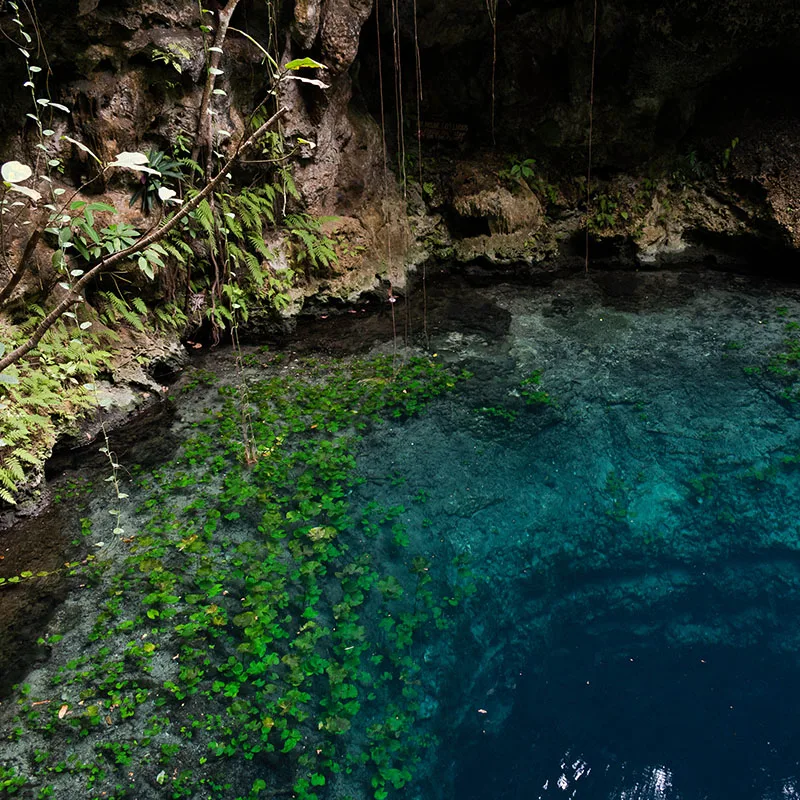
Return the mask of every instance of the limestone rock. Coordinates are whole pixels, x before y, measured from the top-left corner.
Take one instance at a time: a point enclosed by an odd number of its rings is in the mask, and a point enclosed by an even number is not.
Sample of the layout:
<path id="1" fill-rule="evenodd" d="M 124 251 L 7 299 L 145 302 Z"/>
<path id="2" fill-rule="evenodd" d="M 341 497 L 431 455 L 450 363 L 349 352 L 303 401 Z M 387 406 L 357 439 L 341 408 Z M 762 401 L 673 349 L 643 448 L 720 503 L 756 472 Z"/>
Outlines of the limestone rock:
<path id="1" fill-rule="evenodd" d="M 319 32 L 321 13 L 321 0 L 295 0 L 292 33 L 294 39 L 303 50 L 311 50 Z"/>
<path id="2" fill-rule="evenodd" d="M 361 28 L 369 16 L 373 6 L 372 0 L 327 0 L 323 11 L 321 31 L 322 59 L 334 75 L 340 74 L 347 70 L 353 62 L 358 51 Z"/>
<path id="3" fill-rule="evenodd" d="M 543 214 L 541 204 L 538 199 L 526 184 L 521 181 L 515 185 L 513 192 L 500 184 L 474 192 L 457 195 L 454 199 L 454 208 L 462 217 L 469 218 L 484 219 L 488 225 L 489 233 L 493 235 L 498 234 L 533 233 L 541 226 Z"/>

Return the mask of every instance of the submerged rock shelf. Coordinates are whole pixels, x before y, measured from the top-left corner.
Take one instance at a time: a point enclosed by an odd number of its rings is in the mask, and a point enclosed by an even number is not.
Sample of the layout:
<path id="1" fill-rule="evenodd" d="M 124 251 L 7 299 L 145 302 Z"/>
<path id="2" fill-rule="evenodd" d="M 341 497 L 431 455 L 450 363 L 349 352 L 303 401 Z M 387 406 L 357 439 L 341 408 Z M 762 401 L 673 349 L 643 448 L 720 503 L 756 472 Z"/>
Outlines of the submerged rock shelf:
<path id="1" fill-rule="evenodd" d="M 780 705 L 800 675 L 796 621 L 800 600 L 800 534 L 795 510 L 800 493 L 799 346 L 800 290 L 710 272 L 596 275 L 555 282 L 545 289 L 506 285 L 471 290 L 460 310 L 432 290 L 429 308 L 427 351 L 413 351 L 378 336 L 368 359 L 247 352 L 239 364 L 232 354 L 213 357 L 175 389 L 179 413 L 169 433 L 186 443 L 167 467 L 140 470 L 124 503 L 95 490 L 84 513 L 83 538 L 97 560 L 75 568 L 77 585 L 41 637 L 42 660 L 3 708 L 3 780 L 22 797 L 400 797 L 428 800 L 568 796 L 578 798 L 771 798 L 795 796 L 800 748 Z"/>

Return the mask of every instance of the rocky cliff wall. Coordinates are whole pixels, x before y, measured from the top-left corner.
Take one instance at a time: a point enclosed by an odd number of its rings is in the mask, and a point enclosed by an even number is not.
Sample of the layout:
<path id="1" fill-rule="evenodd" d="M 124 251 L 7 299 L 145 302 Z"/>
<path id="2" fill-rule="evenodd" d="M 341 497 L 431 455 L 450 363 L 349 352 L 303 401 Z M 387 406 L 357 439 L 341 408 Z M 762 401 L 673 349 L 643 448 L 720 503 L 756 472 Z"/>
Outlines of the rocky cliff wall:
<path id="1" fill-rule="evenodd" d="M 538 269 L 582 260 L 581 232 L 589 219 L 598 264 L 604 255 L 642 266 L 701 257 L 742 262 L 743 241 L 754 251 L 766 245 L 776 260 L 792 265 L 800 240 L 800 169 L 796 134 L 800 109 L 785 76 L 795 74 L 800 58 L 800 10 L 789 0 L 693 3 L 679 0 L 657 4 L 618 0 L 595 5 L 587 0 L 498 2 L 493 29 L 490 0 L 380 0 L 376 10 L 372 0 L 286 0 L 278 5 L 272 26 L 267 2 L 241 0 L 232 24 L 287 59 L 309 55 L 327 64 L 327 91 L 297 83 L 286 89 L 285 135 L 312 139 L 317 148 L 299 147 L 293 170 L 307 210 L 341 218 L 331 226 L 349 253 L 336 272 L 299 289 L 294 309 L 307 297 L 354 299 L 362 291 L 403 286 L 407 269 L 431 259 L 517 264 Z M 122 149 L 165 148 L 193 135 L 205 70 L 198 9 L 192 3 L 119 0 L 39 0 L 36 7 L 42 62 L 50 65 L 50 94 L 74 109 L 69 119 L 55 119 L 57 131 L 82 139 L 106 160 Z M 228 94 L 216 102 L 217 123 L 236 135 L 267 88 L 261 51 L 245 37 L 233 32 L 227 39 L 220 85 Z M 19 56 L 10 46 L 0 56 L 2 71 L 12 77 L 0 87 L 6 157 L 33 143 L 29 131 L 19 134 L 29 97 Z M 594 178 L 587 207 L 585 188 L 593 40 L 596 44 L 593 152 Z M 76 181 L 92 176 L 92 161 L 75 147 L 68 157 L 66 178 Z M 127 193 L 129 187 L 98 180 L 90 190 Z M 235 179 L 246 184 L 259 168 L 247 165 Z M 519 163 L 531 163 L 531 175 L 513 174 Z"/>

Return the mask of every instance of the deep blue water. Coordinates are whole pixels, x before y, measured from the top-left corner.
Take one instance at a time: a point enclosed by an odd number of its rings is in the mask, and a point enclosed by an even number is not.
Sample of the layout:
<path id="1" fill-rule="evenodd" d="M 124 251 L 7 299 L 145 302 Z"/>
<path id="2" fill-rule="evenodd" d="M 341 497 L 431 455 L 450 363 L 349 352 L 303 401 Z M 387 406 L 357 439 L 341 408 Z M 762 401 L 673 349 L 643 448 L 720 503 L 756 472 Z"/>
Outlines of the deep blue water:
<path id="1" fill-rule="evenodd" d="M 519 680 L 514 710 L 499 735 L 486 737 L 480 745 L 470 748 L 455 789 L 460 800 L 484 798 L 686 798 L 777 798 L 797 796 L 800 744 L 794 697 L 798 671 L 795 658 L 769 656 L 765 649 L 699 648 L 655 652 L 630 648 L 630 655 L 598 661 L 582 641 L 557 654 L 546 654 L 535 668 L 546 673 Z"/>

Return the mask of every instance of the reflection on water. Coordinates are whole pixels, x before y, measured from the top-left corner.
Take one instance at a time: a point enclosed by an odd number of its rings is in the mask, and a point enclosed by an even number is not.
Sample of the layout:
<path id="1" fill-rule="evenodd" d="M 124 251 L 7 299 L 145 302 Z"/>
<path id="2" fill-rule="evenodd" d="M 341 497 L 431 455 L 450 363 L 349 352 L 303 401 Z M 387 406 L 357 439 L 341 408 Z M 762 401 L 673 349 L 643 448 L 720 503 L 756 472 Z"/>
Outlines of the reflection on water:
<path id="1" fill-rule="evenodd" d="M 666 766 L 639 769 L 637 777 L 629 786 L 628 782 L 622 781 L 619 788 L 610 795 L 615 800 L 668 800 L 679 796 L 672 792 L 672 773 Z M 550 797 L 575 798 L 585 796 L 579 791 L 578 782 L 589 777 L 593 768 L 582 758 L 575 759 L 570 752 L 566 752 L 559 766 L 560 776 L 554 781 L 548 778 L 537 796 L 538 800 L 545 800 Z M 608 773 L 614 770 L 610 765 L 606 765 L 602 768 Z M 626 765 L 622 764 L 619 771 L 623 772 Z"/>

